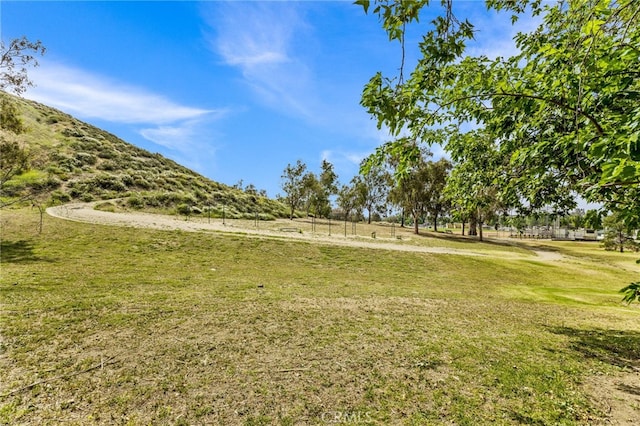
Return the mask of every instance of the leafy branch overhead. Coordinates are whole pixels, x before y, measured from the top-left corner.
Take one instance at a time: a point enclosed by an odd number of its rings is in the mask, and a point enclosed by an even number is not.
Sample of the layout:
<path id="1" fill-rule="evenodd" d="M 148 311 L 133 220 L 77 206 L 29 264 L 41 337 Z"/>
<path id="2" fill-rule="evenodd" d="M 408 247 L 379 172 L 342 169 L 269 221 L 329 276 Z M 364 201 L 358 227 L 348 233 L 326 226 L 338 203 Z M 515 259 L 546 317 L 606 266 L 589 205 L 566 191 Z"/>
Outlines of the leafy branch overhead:
<path id="1" fill-rule="evenodd" d="M 384 125 L 394 133 L 408 132 L 415 140 L 428 142 L 432 139 L 426 136 L 436 125 L 445 140 L 464 126 L 483 127 L 498 144 L 501 156 L 509 159 L 504 168 L 513 176 L 507 186 L 526 202 L 539 206 L 535 199 L 536 194 L 554 190 L 549 181 L 557 182 L 562 191 L 567 185 L 590 201 L 606 203 L 607 209 L 624 211 L 625 220 L 640 223 L 639 191 L 640 179 L 640 62 L 640 18 L 640 4 L 633 1 L 615 2 L 594 0 L 548 3 L 524 0 L 516 1 L 494 0 L 486 3 L 489 8 L 511 12 L 517 17 L 525 14 L 542 15 L 542 24 L 532 32 L 518 34 L 514 40 L 521 52 L 512 57 L 491 59 L 485 56 L 469 57 L 463 49 L 473 36 L 472 24 L 453 18 L 452 3 L 444 0 L 442 15 L 434 20 L 419 45 L 422 56 L 406 81 L 376 74 L 364 88 L 361 102 L 377 120 L 380 127 Z M 400 2 L 376 1 L 374 6 L 368 2 L 359 2 L 366 10 L 377 14 L 390 39 L 404 40 L 397 33 L 419 18 L 416 6 L 426 6 L 430 2 Z"/>

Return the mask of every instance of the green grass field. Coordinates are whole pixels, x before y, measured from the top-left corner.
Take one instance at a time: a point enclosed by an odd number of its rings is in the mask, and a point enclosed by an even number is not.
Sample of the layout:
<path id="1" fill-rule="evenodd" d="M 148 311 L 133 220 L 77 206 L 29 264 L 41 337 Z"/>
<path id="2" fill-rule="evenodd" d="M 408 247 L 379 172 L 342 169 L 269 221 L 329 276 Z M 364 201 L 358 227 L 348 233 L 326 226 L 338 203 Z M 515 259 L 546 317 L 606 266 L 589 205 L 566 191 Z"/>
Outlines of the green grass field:
<path id="1" fill-rule="evenodd" d="M 335 246 L 325 243 L 226 234 L 173 232 L 82 224 L 45 217 L 43 234 L 37 234 L 38 215 L 29 210 L 2 211 L 2 264 L 0 287 L 0 424 L 285 424 L 593 424 L 640 419 L 640 326 L 640 305 L 623 306 L 618 290 L 638 277 L 637 254 L 608 253 L 592 244 L 537 242 L 533 245 L 562 253 L 563 260 L 546 261 L 528 253 L 529 245 L 504 248 L 521 256 L 502 256 L 498 244 L 420 237 L 420 244 L 465 247 L 486 256 L 417 253 Z"/>

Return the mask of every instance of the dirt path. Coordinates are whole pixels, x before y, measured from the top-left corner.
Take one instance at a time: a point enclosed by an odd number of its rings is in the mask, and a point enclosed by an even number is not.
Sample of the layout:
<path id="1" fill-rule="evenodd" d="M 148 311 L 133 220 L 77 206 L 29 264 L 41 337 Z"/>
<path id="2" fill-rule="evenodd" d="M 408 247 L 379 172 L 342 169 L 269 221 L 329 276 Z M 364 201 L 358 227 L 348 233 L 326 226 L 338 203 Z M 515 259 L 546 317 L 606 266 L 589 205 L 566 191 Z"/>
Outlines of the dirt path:
<path id="1" fill-rule="evenodd" d="M 97 203 L 76 203 L 53 207 L 46 210 L 49 215 L 58 218 L 80 222 L 106 225 L 167 230 L 180 230 L 190 232 L 213 232 L 236 233 L 254 237 L 284 238 L 320 242 L 328 244 L 353 247 L 425 253 L 447 254 L 471 256 L 494 256 L 516 258 L 528 258 L 528 256 L 507 251 L 500 251 L 485 253 L 469 250 L 456 249 L 443 247 L 427 247 L 403 243 L 390 239 L 384 242 L 380 239 L 368 241 L 359 237 L 336 235 L 330 236 L 321 236 L 310 233 L 287 232 L 240 227 L 232 225 L 224 225 L 218 222 L 208 223 L 193 221 L 186 221 L 180 217 L 138 212 L 115 213 L 93 209 Z M 537 260 L 554 261 L 562 259 L 562 255 L 558 253 L 542 251 L 534 251 L 538 256 Z"/>

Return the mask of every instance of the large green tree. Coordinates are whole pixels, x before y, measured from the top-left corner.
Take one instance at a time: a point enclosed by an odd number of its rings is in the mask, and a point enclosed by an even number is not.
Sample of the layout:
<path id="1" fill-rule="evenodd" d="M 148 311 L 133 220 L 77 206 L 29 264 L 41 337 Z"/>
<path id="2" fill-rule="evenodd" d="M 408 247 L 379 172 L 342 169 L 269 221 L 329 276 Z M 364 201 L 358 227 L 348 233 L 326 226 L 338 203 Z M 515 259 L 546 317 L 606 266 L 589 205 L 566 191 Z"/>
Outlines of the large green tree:
<path id="1" fill-rule="evenodd" d="M 488 0 L 488 8 L 512 12 L 513 19 L 525 14 L 541 15 L 542 23 L 532 32 L 518 34 L 515 41 L 521 52 L 511 57 L 492 59 L 484 56 L 472 57 L 465 54 L 465 46 L 473 36 L 473 24 L 452 15 L 452 1 L 443 1 L 443 13 L 434 20 L 418 46 L 423 55 L 406 79 L 403 74 L 392 79 L 377 73 L 365 87 L 362 103 L 377 119 L 380 126 L 385 125 L 393 132 L 409 131 L 416 140 L 427 140 L 423 135 L 437 124 L 448 124 L 444 131 L 457 131 L 465 123 L 483 127 L 496 137 L 502 151 L 509 160 L 511 178 L 507 184 L 534 207 L 540 207 L 550 198 L 568 195 L 567 187 L 581 194 L 590 201 L 603 202 L 608 209 L 621 212 L 626 223 L 640 223 L 640 117 L 640 18 L 640 4 L 636 1 L 591 0 L 548 2 L 521 0 Z M 431 3 L 427 0 L 407 2 L 381 0 L 373 3 L 373 12 L 379 15 L 383 26 L 391 39 L 399 40 L 404 49 L 406 27 L 419 18 L 421 9 Z M 367 1 L 358 1 L 368 10 L 372 5 Z M 559 190 L 554 194 L 544 192 L 554 186 Z"/>
<path id="2" fill-rule="evenodd" d="M 563 0 L 555 2 L 543 2 L 539 0 L 487 0 L 485 4 L 514 22 L 523 16 L 537 15 L 542 23 L 533 31 L 518 34 L 514 39 L 520 52 L 510 57 L 469 56 L 465 49 L 474 34 L 473 24 L 461 16 L 454 16 L 453 0 L 441 0 L 442 12 L 427 25 L 418 45 L 421 55 L 414 69 L 407 73 L 402 62 L 399 75 L 390 77 L 377 73 L 363 90 L 362 103 L 377 120 L 380 127 L 385 126 L 393 133 L 408 132 L 415 141 L 431 141 L 425 135 L 437 128 L 446 142 L 451 134 L 470 128 L 483 128 L 492 136 L 502 157 L 507 160 L 502 166 L 508 177 L 499 190 L 524 203 L 530 211 L 551 204 L 569 205 L 574 191 L 589 201 L 602 203 L 605 209 L 618 213 L 627 227 L 640 228 L 640 37 L 640 2 L 633 0 Z M 423 9 L 436 3 L 429 0 L 403 1 L 381 0 L 357 0 L 365 11 L 377 14 L 390 39 L 398 41 L 404 53 L 407 27 L 417 22 Z M 391 144 L 384 151 L 402 151 L 402 146 Z"/>
<path id="3" fill-rule="evenodd" d="M 508 178 L 503 167 L 505 160 L 501 154 L 497 143 L 485 129 L 478 129 L 473 131 L 451 135 L 448 145 L 455 166 L 448 180 L 445 192 L 450 200 L 458 218 L 470 221 L 469 235 L 477 235 L 481 241 L 483 237 L 483 225 L 500 211 L 519 204 L 517 197 L 510 199 L 508 191 L 502 189 L 504 185 L 504 180 Z"/>

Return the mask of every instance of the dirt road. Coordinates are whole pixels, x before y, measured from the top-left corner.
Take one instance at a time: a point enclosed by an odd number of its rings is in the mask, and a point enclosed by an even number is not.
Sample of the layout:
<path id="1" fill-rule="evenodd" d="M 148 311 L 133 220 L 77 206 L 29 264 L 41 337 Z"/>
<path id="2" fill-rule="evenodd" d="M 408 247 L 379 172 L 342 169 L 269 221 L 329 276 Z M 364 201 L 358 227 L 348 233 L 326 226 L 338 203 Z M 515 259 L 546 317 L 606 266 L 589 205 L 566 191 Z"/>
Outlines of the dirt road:
<path id="1" fill-rule="evenodd" d="M 251 237 L 274 238 L 284 238 L 319 242 L 326 244 L 354 247 L 412 252 L 447 254 L 470 256 L 495 256 L 515 258 L 527 258 L 528 256 L 510 251 L 480 252 L 475 251 L 442 247 L 425 247 L 391 239 L 375 239 L 367 240 L 362 237 L 344 236 L 338 234 L 330 236 L 323 236 L 311 233 L 287 232 L 226 225 L 219 222 L 209 223 L 198 221 L 187 221 L 180 217 L 165 215 L 136 212 L 113 213 L 94 209 L 97 202 L 91 203 L 76 203 L 47 208 L 47 213 L 51 216 L 67 220 L 105 225 L 168 230 L 180 230 L 190 232 L 211 232 L 238 233 Z M 562 259 L 561 255 L 553 252 L 535 251 L 539 260 L 552 261 Z"/>

